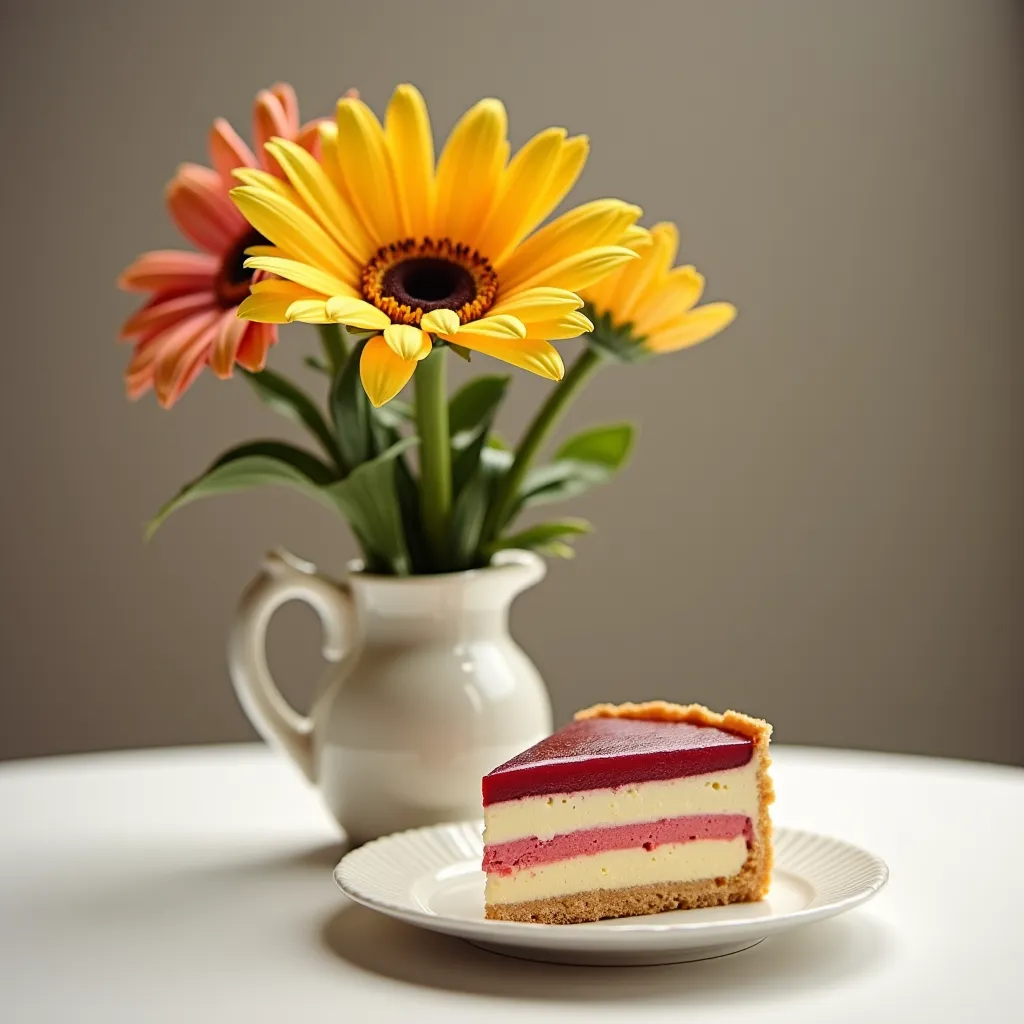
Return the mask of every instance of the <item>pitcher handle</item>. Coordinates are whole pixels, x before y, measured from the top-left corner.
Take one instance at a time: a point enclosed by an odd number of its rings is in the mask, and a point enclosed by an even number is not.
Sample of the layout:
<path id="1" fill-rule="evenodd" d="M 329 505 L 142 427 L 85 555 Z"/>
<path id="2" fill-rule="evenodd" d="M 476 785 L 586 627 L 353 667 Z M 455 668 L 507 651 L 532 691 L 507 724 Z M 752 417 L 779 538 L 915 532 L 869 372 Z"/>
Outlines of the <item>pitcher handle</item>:
<path id="1" fill-rule="evenodd" d="M 323 657 L 330 662 L 339 662 L 349 651 L 356 633 L 354 604 L 348 590 L 317 575 L 313 566 L 280 549 L 266 555 L 262 571 L 243 592 L 229 636 L 228 657 L 231 678 L 236 694 L 246 716 L 263 739 L 286 752 L 312 783 L 316 778 L 312 719 L 299 713 L 288 704 L 272 678 L 266 659 L 265 638 L 270 619 L 280 606 L 292 600 L 299 600 L 308 604 L 318 613 L 323 629 Z"/>

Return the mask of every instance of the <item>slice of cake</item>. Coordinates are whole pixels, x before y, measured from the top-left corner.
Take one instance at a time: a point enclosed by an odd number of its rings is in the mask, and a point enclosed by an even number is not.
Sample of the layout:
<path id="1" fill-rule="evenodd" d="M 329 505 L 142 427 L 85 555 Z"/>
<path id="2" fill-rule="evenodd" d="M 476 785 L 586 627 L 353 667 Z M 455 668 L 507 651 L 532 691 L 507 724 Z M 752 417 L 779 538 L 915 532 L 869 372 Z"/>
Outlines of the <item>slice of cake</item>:
<path id="1" fill-rule="evenodd" d="M 487 918 L 514 921 L 565 924 L 762 899 L 769 888 L 772 854 L 769 808 L 774 792 L 768 775 L 770 724 L 730 711 L 721 716 L 700 705 L 681 706 L 658 701 L 644 704 L 598 705 L 577 713 L 572 723 L 486 775 L 483 780 L 485 901 Z"/>

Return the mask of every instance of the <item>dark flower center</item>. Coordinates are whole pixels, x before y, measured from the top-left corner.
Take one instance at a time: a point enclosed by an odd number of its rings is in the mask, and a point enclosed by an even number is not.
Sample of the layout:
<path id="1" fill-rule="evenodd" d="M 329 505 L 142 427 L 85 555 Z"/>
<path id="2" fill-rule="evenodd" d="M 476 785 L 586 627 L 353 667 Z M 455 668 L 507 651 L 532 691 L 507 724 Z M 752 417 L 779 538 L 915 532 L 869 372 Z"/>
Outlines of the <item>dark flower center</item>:
<path id="1" fill-rule="evenodd" d="M 254 271 L 242 265 L 247 257 L 245 250 L 254 246 L 271 244 L 264 236 L 254 229 L 238 239 L 225 255 L 215 281 L 214 290 L 222 307 L 229 308 L 236 306 L 248 296 Z"/>
<path id="2" fill-rule="evenodd" d="M 447 239 L 410 238 L 379 248 L 361 273 L 363 297 L 386 313 L 393 322 L 418 325 L 425 314 L 442 309 L 456 311 L 462 324 L 481 318 L 494 303 L 498 287 L 497 275 L 488 261 L 475 250 Z"/>
<path id="3" fill-rule="evenodd" d="M 472 302 L 476 295 L 474 279 L 465 267 L 440 258 L 432 257 L 418 257 L 393 265 L 384 273 L 381 283 L 383 293 L 392 296 L 398 303 L 420 308 L 423 313 L 438 309 L 457 310 L 467 303 Z"/>

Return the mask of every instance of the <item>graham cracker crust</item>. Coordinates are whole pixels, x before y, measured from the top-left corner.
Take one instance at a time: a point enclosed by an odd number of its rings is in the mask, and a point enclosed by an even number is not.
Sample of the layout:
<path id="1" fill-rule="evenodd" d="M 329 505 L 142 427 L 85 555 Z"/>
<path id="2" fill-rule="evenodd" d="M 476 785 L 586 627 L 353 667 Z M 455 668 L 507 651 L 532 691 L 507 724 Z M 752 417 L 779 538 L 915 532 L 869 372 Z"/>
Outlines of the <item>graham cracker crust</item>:
<path id="1" fill-rule="evenodd" d="M 661 883 L 609 890 L 594 890 L 560 897 L 509 904 L 493 904 L 486 907 L 487 919 L 558 925 L 591 922 L 603 919 L 648 915 L 674 910 L 717 906 L 731 903 L 755 901 L 763 896 L 756 876 L 745 869 L 740 874 L 727 878 Z"/>

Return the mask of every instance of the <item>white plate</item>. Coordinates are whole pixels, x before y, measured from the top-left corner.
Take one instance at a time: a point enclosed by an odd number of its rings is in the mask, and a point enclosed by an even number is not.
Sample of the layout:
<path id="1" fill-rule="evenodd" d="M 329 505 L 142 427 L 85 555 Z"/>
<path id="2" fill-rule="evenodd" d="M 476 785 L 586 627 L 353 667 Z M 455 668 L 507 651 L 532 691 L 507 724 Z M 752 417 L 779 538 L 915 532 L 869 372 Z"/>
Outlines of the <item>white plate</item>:
<path id="1" fill-rule="evenodd" d="M 868 900 L 886 884 L 889 870 L 881 859 L 839 839 L 785 828 L 775 830 L 775 867 L 770 894 L 765 901 L 573 925 L 548 925 L 486 920 L 484 916 L 481 823 L 469 822 L 421 828 L 377 839 L 346 855 L 335 870 L 337 884 L 351 899 L 384 914 L 430 930 L 461 937 L 487 950 L 526 959 L 578 965 L 651 965 L 707 959 L 747 949 L 774 933 L 840 914 Z"/>

